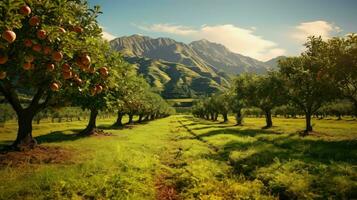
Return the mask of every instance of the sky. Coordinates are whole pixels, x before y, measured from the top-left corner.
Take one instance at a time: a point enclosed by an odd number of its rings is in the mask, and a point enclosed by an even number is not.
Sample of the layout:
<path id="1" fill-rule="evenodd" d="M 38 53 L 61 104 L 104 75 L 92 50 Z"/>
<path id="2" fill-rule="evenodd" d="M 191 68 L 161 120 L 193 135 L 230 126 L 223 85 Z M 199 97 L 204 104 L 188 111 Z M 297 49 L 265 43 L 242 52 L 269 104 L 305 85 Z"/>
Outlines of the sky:
<path id="1" fill-rule="evenodd" d="M 187 43 L 197 40 L 203 39 L 222 44 L 232 51 L 263 61 L 282 55 L 289 56 L 297 55 L 304 50 L 303 45 L 309 35 L 320 35 L 325 39 L 357 32 L 357 0 L 228 0 L 89 0 L 90 6 L 99 5 L 103 13 L 98 20 L 103 29 L 103 37 L 109 40 L 118 37 L 140 34 L 155 38 L 160 37 L 169 37 L 178 41 Z"/>

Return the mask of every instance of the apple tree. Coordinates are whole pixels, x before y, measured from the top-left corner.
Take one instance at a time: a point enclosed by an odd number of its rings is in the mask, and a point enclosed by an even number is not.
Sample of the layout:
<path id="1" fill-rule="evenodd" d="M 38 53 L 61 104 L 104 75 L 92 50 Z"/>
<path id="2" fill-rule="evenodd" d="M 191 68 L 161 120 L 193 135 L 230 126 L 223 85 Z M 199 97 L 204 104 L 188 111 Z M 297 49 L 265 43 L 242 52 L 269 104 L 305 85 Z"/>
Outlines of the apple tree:
<path id="1" fill-rule="evenodd" d="M 36 142 L 32 136 L 32 121 L 35 115 L 46 107 L 57 94 L 64 90 L 71 89 L 79 90 L 83 87 L 86 87 L 86 82 L 82 76 L 88 72 L 84 72 L 81 68 L 87 68 L 89 64 L 86 53 L 90 47 L 86 46 L 86 41 L 91 38 L 100 37 L 101 30 L 97 23 L 96 19 L 100 12 L 98 6 L 91 10 L 85 1 L 71 0 L 63 0 L 59 1 L 47 0 L 34 0 L 30 1 L 20 0 L 5 0 L 0 2 L 0 31 L 1 35 L 0 44 L 0 91 L 15 111 L 18 119 L 18 127 L 17 137 L 12 146 L 16 148 L 31 148 L 35 146 Z M 21 103 L 20 95 L 31 99 L 30 103 Z"/>

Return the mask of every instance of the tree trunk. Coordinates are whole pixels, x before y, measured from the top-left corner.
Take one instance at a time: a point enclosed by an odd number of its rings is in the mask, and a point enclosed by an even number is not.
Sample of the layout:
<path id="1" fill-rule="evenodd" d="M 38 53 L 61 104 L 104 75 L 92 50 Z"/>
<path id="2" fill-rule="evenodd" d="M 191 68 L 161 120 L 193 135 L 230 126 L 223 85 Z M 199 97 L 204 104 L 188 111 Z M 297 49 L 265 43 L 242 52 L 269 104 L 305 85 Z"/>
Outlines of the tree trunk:
<path id="1" fill-rule="evenodd" d="M 128 124 L 133 124 L 133 114 L 129 114 L 129 119 Z"/>
<path id="2" fill-rule="evenodd" d="M 91 109 L 90 116 L 90 117 L 87 127 L 79 134 L 84 135 L 91 135 L 95 133 L 96 123 L 96 119 L 98 115 L 98 110 L 94 109 Z"/>
<path id="3" fill-rule="evenodd" d="M 241 110 L 239 110 L 236 114 L 236 125 L 242 125 L 243 118 L 241 112 Z"/>
<path id="4" fill-rule="evenodd" d="M 306 117 L 305 115 L 306 123 L 305 135 L 309 135 L 307 134 L 313 130 L 311 123 L 311 114 L 310 112 L 306 112 Z"/>
<path id="5" fill-rule="evenodd" d="M 18 117 L 18 130 L 17 137 L 12 146 L 17 149 L 22 150 L 26 150 L 34 148 L 37 144 L 36 140 L 32 137 L 32 123 L 35 113 L 31 111 L 25 111 L 25 110 L 20 113 L 17 113 Z"/>
<path id="6" fill-rule="evenodd" d="M 122 119 L 124 115 L 122 112 L 118 112 L 117 118 L 116 122 L 112 125 L 115 127 L 119 127 L 123 126 L 122 121 Z"/>
<path id="7" fill-rule="evenodd" d="M 138 123 L 141 123 L 143 118 L 143 115 L 141 113 L 139 116 Z"/>
<path id="8" fill-rule="evenodd" d="M 223 115 L 224 122 L 228 122 L 228 114 L 226 113 L 221 114 Z"/>
<path id="9" fill-rule="evenodd" d="M 271 110 L 266 110 L 265 113 L 266 120 L 266 124 L 265 128 L 269 128 L 273 126 L 271 112 Z"/>

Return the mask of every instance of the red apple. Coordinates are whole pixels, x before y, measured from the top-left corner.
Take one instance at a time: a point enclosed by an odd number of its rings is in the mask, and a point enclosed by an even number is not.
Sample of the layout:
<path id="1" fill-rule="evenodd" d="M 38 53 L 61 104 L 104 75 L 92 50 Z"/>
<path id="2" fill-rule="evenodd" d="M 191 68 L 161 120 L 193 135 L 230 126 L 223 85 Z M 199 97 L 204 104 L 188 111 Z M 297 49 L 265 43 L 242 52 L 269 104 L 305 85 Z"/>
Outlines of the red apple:
<path id="1" fill-rule="evenodd" d="M 24 41 L 24 45 L 27 47 L 32 47 L 33 43 L 32 40 L 28 39 L 25 39 Z"/>
<path id="2" fill-rule="evenodd" d="M 8 42 L 8 43 L 12 43 L 16 40 L 16 36 L 15 32 L 14 32 L 10 30 L 7 30 L 2 33 L 2 38 Z"/>
<path id="3" fill-rule="evenodd" d="M 30 70 L 32 68 L 32 64 L 28 62 L 26 62 L 25 64 L 24 62 L 23 69 L 26 70 Z"/>
<path id="4" fill-rule="evenodd" d="M 62 65 L 62 71 L 67 72 L 71 71 L 71 67 L 70 66 L 68 63 L 66 63 Z"/>
<path id="5" fill-rule="evenodd" d="M 54 82 L 50 85 L 50 89 L 55 92 L 59 90 L 59 88 L 60 88 L 58 83 Z"/>
<path id="6" fill-rule="evenodd" d="M 97 92 L 96 89 L 96 87 L 94 87 L 90 89 L 91 96 L 95 96 Z"/>
<path id="7" fill-rule="evenodd" d="M 67 79 L 65 80 L 72 78 L 72 72 L 70 71 L 63 71 L 62 74 L 64 79 Z"/>
<path id="8" fill-rule="evenodd" d="M 0 64 L 4 64 L 7 63 L 8 59 L 8 56 L 6 55 L 0 55 Z"/>
<path id="9" fill-rule="evenodd" d="M 52 53 L 52 49 L 50 47 L 46 46 L 43 48 L 43 53 L 46 55 L 48 55 Z"/>
<path id="10" fill-rule="evenodd" d="M 34 46 L 33 44 L 32 50 L 36 52 L 41 52 L 42 48 L 43 47 L 39 44 L 35 44 Z"/>
<path id="11" fill-rule="evenodd" d="M 64 28 L 60 27 L 59 26 L 59 30 L 58 28 L 59 32 L 64 33 L 66 33 L 66 30 Z"/>
<path id="12" fill-rule="evenodd" d="M 73 28 L 74 32 L 78 33 L 82 33 L 83 32 L 83 28 L 79 26 L 76 26 Z"/>
<path id="13" fill-rule="evenodd" d="M 29 25 L 31 26 L 35 26 L 39 25 L 40 21 L 40 18 L 38 16 L 34 16 L 30 18 L 29 21 Z"/>
<path id="14" fill-rule="evenodd" d="M 27 16 L 31 14 L 31 8 L 29 6 L 25 5 L 20 8 L 20 12 L 22 15 Z"/>
<path id="15" fill-rule="evenodd" d="M 34 61 L 34 56 L 30 55 L 26 55 L 24 58 L 26 62 L 31 63 Z"/>
<path id="16" fill-rule="evenodd" d="M 82 79 L 81 79 L 78 77 L 77 77 L 73 80 L 79 85 L 81 85 L 83 83 Z M 77 76 L 78 76 L 78 75 L 77 74 Z"/>
<path id="17" fill-rule="evenodd" d="M 82 64 L 87 66 L 90 65 L 91 61 L 91 58 L 87 55 L 83 55 L 81 58 L 81 62 Z"/>
<path id="18" fill-rule="evenodd" d="M 107 68 L 106 67 L 102 67 L 99 69 L 99 73 L 103 76 L 108 76 L 109 73 Z"/>
<path id="19" fill-rule="evenodd" d="M 46 39 L 47 35 L 46 31 L 44 30 L 38 30 L 36 34 L 38 39 L 42 40 Z"/>
<path id="20" fill-rule="evenodd" d="M 95 72 L 95 68 L 94 67 L 90 67 L 88 71 L 90 72 L 88 73 L 94 74 Z"/>
<path id="21" fill-rule="evenodd" d="M 103 87 L 100 85 L 96 85 L 96 90 L 98 94 L 102 92 L 103 91 Z"/>
<path id="22" fill-rule="evenodd" d="M 2 80 L 6 78 L 7 74 L 5 71 L 0 71 L 0 80 Z"/>
<path id="23" fill-rule="evenodd" d="M 52 53 L 52 59 L 57 62 L 60 62 L 63 58 L 63 54 L 60 52 L 56 51 Z"/>
<path id="24" fill-rule="evenodd" d="M 51 63 L 52 64 L 48 64 L 47 67 L 48 72 L 49 71 L 53 71 L 55 69 L 55 65 Z"/>

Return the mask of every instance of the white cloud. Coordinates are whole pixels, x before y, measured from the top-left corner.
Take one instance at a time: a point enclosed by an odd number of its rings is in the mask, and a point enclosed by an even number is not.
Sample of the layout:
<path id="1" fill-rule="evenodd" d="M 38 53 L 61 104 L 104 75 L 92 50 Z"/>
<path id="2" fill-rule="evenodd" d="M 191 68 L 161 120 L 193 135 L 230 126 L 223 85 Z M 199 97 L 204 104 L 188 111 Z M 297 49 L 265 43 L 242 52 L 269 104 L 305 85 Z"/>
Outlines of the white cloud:
<path id="1" fill-rule="evenodd" d="M 102 38 L 108 41 L 110 41 L 118 37 L 116 37 L 116 36 L 108 32 L 106 32 L 104 27 L 100 26 L 100 27 L 102 30 Z"/>
<path id="2" fill-rule="evenodd" d="M 325 39 L 329 38 L 334 34 L 338 33 L 342 31 L 341 28 L 331 23 L 324 21 L 321 20 L 319 21 L 304 22 L 294 27 L 294 31 L 291 33 L 291 37 L 295 39 L 299 42 L 305 42 L 308 36 L 320 36 Z"/>
<path id="3" fill-rule="evenodd" d="M 285 54 L 285 50 L 278 47 L 278 46 L 275 42 L 264 39 L 254 33 L 255 28 L 246 29 L 242 28 L 229 24 L 212 26 L 206 25 L 201 26 L 199 29 L 195 29 L 188 27 L 179 25 L 163 24 L 155 24 L 148 26 L 136 26 L 143 30 L 148 31 L 166 33 L 189 37 L 195 40 L 198 39 L 206 39 L 210 41 L 222 44 L 232 51 L 238 53 L 258 59 L 264 61 Z"/>
<path id="4" fill-rule="evenodd" d="M 116 36 L 115 36 L 110 33 L 103 31 L 102 34 L 102 38 L 106 40 L 110 41 L 116 38 Z"/>
<path id="5" fill-rule="evenodd" d="M 194 30 L 189 27 L 177 25 L 163 24 L 155 24 L 147 26 L 134 25 L 141 29 L 146 31 L 161 32 L 185 36 L 186 35 L 191 35 L 196 33 L 196 30 Z"/>

